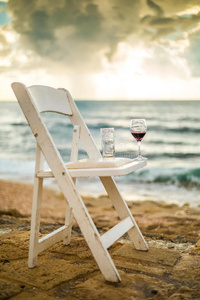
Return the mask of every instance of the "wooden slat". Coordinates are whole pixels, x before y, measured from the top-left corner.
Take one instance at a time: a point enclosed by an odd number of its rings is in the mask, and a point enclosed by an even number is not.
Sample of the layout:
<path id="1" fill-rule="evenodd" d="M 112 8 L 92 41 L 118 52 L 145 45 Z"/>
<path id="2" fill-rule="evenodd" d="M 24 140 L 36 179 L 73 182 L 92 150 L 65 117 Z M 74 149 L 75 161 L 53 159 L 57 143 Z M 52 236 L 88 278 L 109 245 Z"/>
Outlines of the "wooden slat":
<path id="1" fill-rule="evenodd" d="M 70 161 L 76 161 L 78 158 L 78 150 L 79 146 L 80 132 L 80 127 L 79 125 L 75 125 L 73 130 L 73 134 L 72 145 L 71 154 Z"/>
<path id="2" fill-rule="evenodd" d="M 40 239 L 39 240 L 37 252 L 39 254 L 41 252 L 45 249 L 52 246 L 53 245 L 64 238 L 66 235 L 67 229 L 68 231 L 68 226 L 64 226 L 66 225 L 63 226 Z"/>
<path id="3" fill-rule="evenodd" d="M 68 203 L 69 202 L 66 202 L 66 206 L 65 221 L 65 225 L 68 226 L 68 230 L 66 231 L 66 235 L 63 240 L 63 244 L 67 246 L 70 242 L 71 238 L 71 233 L 73 216 L 72 212 Z M 78 158 L 78 150 L 80 134 L 80 127 L 79 125 L 75 125 L 73 131 L 72 148 L 71 152 L 71 156 L 70 160 L 73 161 L 77 160 Z M 76 183 L 76 178 L 73 178 L 73 181 L 75 185 Z"/>
<path id="4" fill-rule="evenodd" d="M 29 255 L 28 264 L 29 268 L 32 268 L 36 266 L 37 262 L 37 245 L 39 237 L 40 219 L 40 214 L 42 197 L 43 183 L 43 178 L 39 178 L 35 177 L 34 180 L 33 198 L 32 205 L 31 227 L 31 229 L 29 247 Z M 36 173 L 44 168 L 44 157 L 41 150 L 39 145 L 37 144 L 36 156 L 35 173 Z"/>
<path id="5" fill-rule="evenodd" d="M 101 236 L 101 240 L 105 248 L 107 248 L 109 247 L 116 241 L 124 234 L 134 226 L 134 225 L 130 217 L 127 217 L 127 218 L 123 220 L 116 225 L 108 231 Z"/>

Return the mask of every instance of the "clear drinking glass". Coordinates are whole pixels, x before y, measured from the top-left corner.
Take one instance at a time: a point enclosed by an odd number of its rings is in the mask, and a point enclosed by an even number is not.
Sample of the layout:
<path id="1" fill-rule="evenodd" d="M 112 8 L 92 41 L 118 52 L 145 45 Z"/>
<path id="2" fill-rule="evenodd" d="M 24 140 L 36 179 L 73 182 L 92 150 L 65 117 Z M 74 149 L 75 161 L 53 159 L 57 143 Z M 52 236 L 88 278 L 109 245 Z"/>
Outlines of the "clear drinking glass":
<path id="1" fill-rule="evenodd" d="M 104 158 L 113 157 L 115 156 L 115 143 L 114 128 L 101 128 L 101 133 L 102 149 L 102 153 Z"/>
<path id="2" fill-rule="evenodd" d="M 140 147 L 141 142 L 147 131 L 147 125 L 145 119 L 132 119 L 130 123 L 130 130 L 132 135 L 136 140 L 138 144 L 138 158 L 137 156 L 136 160 L 142 160 L 146 158 L 144 157 L 142 157 Z"/>

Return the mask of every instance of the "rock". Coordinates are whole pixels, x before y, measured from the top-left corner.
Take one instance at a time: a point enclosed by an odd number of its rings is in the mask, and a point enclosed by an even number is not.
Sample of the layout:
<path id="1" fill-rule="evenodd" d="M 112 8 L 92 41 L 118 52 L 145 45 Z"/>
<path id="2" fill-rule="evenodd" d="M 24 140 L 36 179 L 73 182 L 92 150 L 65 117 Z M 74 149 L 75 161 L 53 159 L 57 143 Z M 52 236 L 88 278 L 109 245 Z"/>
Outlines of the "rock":
<path id="1" fill-rule="evenodd" d="M 82 276 L 94 271 L 97 267 L 95 264 L 95 266 L 90 263 L 78 262 L 73 260 L 73 261 L 59 257 L 56 257 L 54 253 L 48 253 L 43 255 L 38 258 L 38 262 L 36 267 L 30 270 L 27 265 L 27 259 L 14 261 L 12 263 L 4 264 L 1 269 L 1 276 L 5 276 L 14 281 L 17 275 L 17 280 L 25 284 L 31 284 L 35 286 L 44 290 L 48 290 L 62 283 L 62 282 L 72 280 L 78 276 Z"/>
<path id="2" fill-rule="evenodd" d="M 134 245 L 129 243 L 130 244 L 126 244 L 119 249 L 114 252 L 113 255 L 129 258 L 127 260 L 134 259 L 138 261 L 142 261 L 151 262 L 151 263 L 164 265 L 173 266 L 180 257 L 181 256 L 178 252 L 171 250 L 165 249 L 161 249 L 155 248 L 151 247 L 148 251 L 139 251 L 134 248 Z"/>
<path id="3" fill-rule="evenodd" d="M 4 279 L 1 279 L 0 282 L 0 299 L 6 299 L 17 294 L 21 292 L 21 288 L 20 285 L 13 283 L 10 282 Z"/>
<path id="4" fill-rule="evenodd" d="M 190 250 L 189 254 L 194 255 L 200 255 L 200 241 L 199 239 L 195 245 L 195 247 L 194 247 Z"/>
<path id="5" fill-rule="evenodd" d="M 200 292 L 197 290 L 191 289 L 186 286 L 183 286 L 180 288 L 174 293 L 169 297 L 169 300 L 185 300 L 194 299 L 193 295 L 197 294 Z"/>

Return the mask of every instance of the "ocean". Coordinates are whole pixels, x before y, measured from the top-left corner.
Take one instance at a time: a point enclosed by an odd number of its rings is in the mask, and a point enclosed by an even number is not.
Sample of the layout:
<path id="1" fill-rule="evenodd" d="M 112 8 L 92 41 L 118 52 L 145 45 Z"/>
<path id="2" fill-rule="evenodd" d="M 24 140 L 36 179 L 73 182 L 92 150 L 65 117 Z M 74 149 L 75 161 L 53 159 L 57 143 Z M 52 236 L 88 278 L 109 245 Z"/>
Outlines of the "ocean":
<path id="1" fill-rule="evenodd" d="M 101 148 L 100 128 L 115 127 L 115 144 L 116 156 L 133 158 L 137 156 L 137 143 L 130 133 L 129 125 L 132 118 L 141 118 L 146 119 L 148 130 L 141 144 L 142 155 L 148 158 L 148 166 L 126 176 L 116 178 L 119 187 L 126 200 L 135 200 L 139 201 L 150 200 L 158 202 L 173 203 L 180 205 L 188 204 L 194 207 L 200 205 L 200 101 L 141 101 L 76 101 L 77 104 L 100 150 Z M 0 102 L 0 179 L 31 183 L 33 183 L 35 152 L 36 143 L 25 119 L 17 102 Z M 55 114 L 44 114 L 49 129 L 55 141 L 64 160 L 68 161 L 70 156 L 71 140 L 71 126 L 64 116 Z M 103 187 L 97 178 L 90 178 L 88 184 L 88 179 L 78 179 L 78 186 L 81 194 L 97 196 L 104 193 Z M 45 180 L 47 186 L 56 187 L 54 180 Z M 79 158 L 85 158 L 85 153 L 80 144 Z"/>

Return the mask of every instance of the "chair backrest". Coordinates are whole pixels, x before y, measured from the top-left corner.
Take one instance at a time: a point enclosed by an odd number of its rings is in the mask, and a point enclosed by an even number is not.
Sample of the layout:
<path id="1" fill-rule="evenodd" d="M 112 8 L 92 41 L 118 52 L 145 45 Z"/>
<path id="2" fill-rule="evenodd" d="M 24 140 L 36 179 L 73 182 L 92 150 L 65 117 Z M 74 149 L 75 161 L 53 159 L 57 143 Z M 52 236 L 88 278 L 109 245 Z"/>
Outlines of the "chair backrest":
<path id="1" fill-rule="evenodd" d="M 80 139 L 82 143 L 84 149 L 90 158 L 97 158 L 102 157 L 81 115 L 76 105 L 69 92 L 65 89 L 57 89 L 50 87 L 40 85 L 36 85 L 28 87 L 21 83 L 15 82 L 11 84 L 14 92 L 24 114 L 27 119 L 30 126 L 35 137 L 37 138 L 38 132 L 42 127 L 48 134 L 48 138 L 50 138 L 49 133 L 43 121 L 40 116 L 40 113 L 47 112 L 53 112 L 66 115 L 68 116 L 73 126 L 80 125 Z M 42 150 L 42 148 L 38 139 L 36 139 L 40 146 Z M 53 143 L 52 139 L 51 141 L 52 145 Z"/>
<path id="2" fill-rule="evenodd" d="M 28 91 L 32 100 L 35 104 L 36 105 L 39 112 L 54 112 L 66 115 L 72 115 L 72 113 L 68 98 L 66 92 L 63 90 L 53 89 L 55 88 L 39 85 L 35 85 L 27 88 Z"/>

